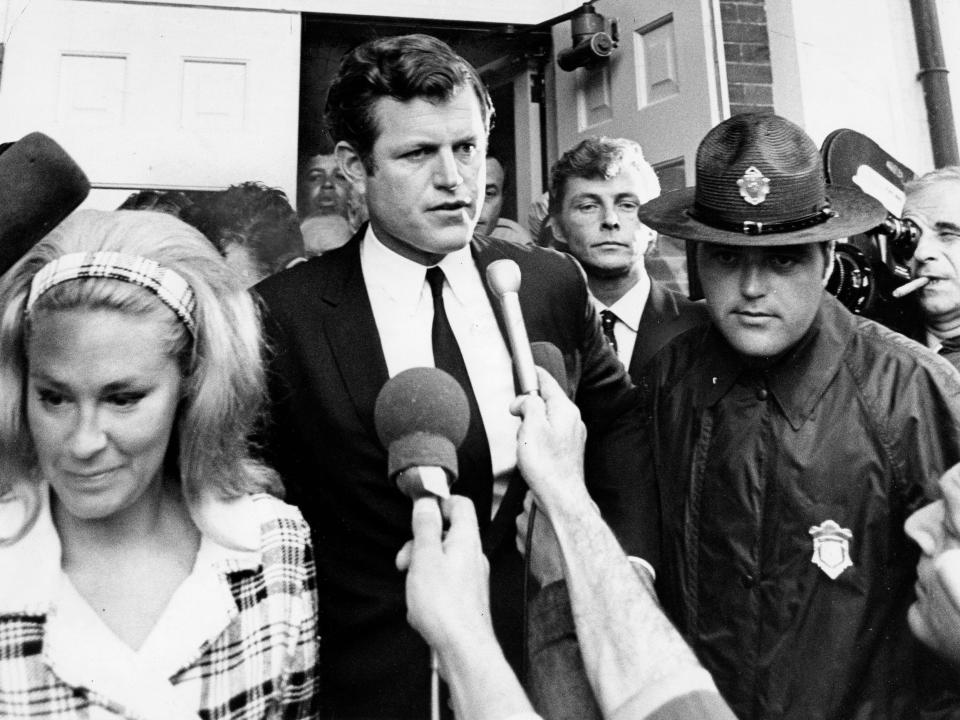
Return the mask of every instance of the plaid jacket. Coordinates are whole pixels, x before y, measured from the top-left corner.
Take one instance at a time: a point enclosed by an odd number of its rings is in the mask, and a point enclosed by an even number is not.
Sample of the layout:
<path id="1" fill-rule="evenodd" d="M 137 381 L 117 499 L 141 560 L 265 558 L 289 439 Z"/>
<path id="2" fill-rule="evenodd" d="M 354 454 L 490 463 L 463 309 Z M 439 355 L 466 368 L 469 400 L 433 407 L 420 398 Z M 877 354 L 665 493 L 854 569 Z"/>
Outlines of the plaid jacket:
<path id="1" fill-rule="evenodd" d="M 85 642 L 88 624 L 75 608 L 84 603 L 64 602 L 64 576 L 60 568 L 60 546 L 47 509 L 42 513 L 34 528 L 14 546 L 0 547 L 0 718 L 127 718 L 139 720 L 310 718 L 318 716 L 318 651 L 315 570 L 309 531 L 297 509 L 266 495 L 255 495 L 229 510 L 260 530 L 258 550 L 231 550 L 203 537 L 196 565 L 209 562 L 215 572 L 202 573 L 191 590 L 203 603 L 184 603 L 176 623 L 161 633 L 149 665 L 125 645 L 106 660 Z"/>

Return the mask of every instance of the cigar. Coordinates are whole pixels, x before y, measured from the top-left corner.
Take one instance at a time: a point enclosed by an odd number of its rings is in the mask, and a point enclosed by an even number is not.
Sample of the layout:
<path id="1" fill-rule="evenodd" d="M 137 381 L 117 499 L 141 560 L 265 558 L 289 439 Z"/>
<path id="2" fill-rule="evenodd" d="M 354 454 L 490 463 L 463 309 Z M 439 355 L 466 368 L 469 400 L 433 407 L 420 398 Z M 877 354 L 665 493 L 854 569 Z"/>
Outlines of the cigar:
<path id="1" fill-rule="evenodd" d="M 892 291 L 893 298 L 901 298 L 925 286 L 930 280 L 928 277 L 919 277 L 909 282 L 908 282 Z"/>

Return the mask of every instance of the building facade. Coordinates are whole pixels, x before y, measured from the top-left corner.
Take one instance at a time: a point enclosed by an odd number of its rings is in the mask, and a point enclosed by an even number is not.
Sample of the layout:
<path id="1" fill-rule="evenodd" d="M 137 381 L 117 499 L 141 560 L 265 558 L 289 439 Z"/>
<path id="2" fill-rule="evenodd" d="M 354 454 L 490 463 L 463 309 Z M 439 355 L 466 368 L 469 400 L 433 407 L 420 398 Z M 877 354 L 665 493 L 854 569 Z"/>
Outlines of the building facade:
<path id="1" fill-rule="evenodd" d="M 0 66 L 0 143 L 39 129 L 58 140 L 83 167 L 94 186 L 86 205 L 110 209 L 138 188 L 216 190 L 244 180 L 259 180 L 297 197 L 297 168 L 303 157 L 328 148 L 321 117 L 325 92 L 339 55 L 357 41 L 378 35 L 423 30 L 447 40 L 478 67 L 491 88 L 499 114 L 491 143 L 507 161 L 512 179 L 504 214 L 524 221 L 529 203 L 543 191 L 547 168 L 565 148 L 591 133 L 637 138 L 668 190 L 692 183 L 696 144 L 709 128 L 734 112 L 770 109 L 801 124 L 819 144 L 837 127 L 861 131 L 916 173 L 934 166 L 910 0 L 599 0 L 587 5 L 568 0 L 410 0 L 397 17 L 397 4 L 388 0 L 127 0 L 0 0 L 3 60 Z M 616 44 L 608 58 L 568 71 L 557 66 L 557 56 L 573 46 L 571 15 L 592 10 Z M 938 0 L 937 6 L 955 117 L 960 115 L 960 3 Z M 681 249 L 666 242 L 660 249 L 684 285 Z"/>

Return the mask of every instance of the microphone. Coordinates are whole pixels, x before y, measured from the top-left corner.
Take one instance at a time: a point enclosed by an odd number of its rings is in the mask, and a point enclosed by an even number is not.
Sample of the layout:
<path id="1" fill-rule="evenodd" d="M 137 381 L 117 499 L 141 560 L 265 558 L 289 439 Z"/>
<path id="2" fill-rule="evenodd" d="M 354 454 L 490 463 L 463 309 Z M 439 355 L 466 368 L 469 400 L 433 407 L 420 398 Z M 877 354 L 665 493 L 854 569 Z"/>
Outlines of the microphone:
<path id="1" fill-rule="evenodd" d="M 562 353 L 556 345 L 550 342 L 542 341 L 531 342 L 530 346 L 534 363 L 548 372 L 558 383 L 566 395 L 570 396 L 569 381 Z"/>
<path id="2" fill-rule="evenodd" d="M 433 367 L 417 367 L 403 371 L 387 381 L 379 393 L 374 405 L 374 418 L 377 435 L 388 452 L 388 475 L 411 501 L 424 497 L 447 498 L 451 484 L 458 477 L 457 448 L 463 441 L 469 428 L 470 411 L 466 394 L 458 382 L 448 373 Z M 430 650 L 430 698 L 431 720 L 440 720 L 440 706 L 439 658 L 435 649 Z"/>
<path id="3" fill-rule="evenodd" d="M 460 384 L 446 372 L 432 367 L 418 367 L 403 371 L 384 384 L 375 402 L 374 418 L 377 434 L 388 453 L 388 477 L 396 482 L 400 490 L 411 499 L 427 496 L 448 497 L 450 484 L 458 477 L 457 449 L 467 434 L 470 414 L 467 398 Z"/>
<path id="4" fill-rule="evenodd" d="M 539 393 L 539 389 L 534 362 L 520 306 L 518 292 L 521 281 L 521 273 L 517 263 L 509 259 L 502 259 L 493 262 L 487 267 L 486 276 L 489 287 L 500 300 L 507 335 L 518 379 L 521 394 Z"/>

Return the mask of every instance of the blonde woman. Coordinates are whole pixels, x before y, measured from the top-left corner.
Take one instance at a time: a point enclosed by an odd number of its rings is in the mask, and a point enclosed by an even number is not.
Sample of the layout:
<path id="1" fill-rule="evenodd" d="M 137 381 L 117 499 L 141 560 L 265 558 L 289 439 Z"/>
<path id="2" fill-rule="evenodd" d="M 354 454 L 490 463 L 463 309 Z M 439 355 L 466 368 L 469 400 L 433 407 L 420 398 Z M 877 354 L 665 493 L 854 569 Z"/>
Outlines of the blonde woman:
<path id="1" fill-rule="evenodd" d="M 264 383 L 257 312 L 248 294 L 207 239 L 174 217 L 157 213 L 83 211 L 72 216 L 37 245 L 0 280 L 0 576 L 0 717 L 297 718 L 315 716 L 317 655 L 315 577 L 308 530 L 298 511 L 263 491 L 276 486 L 274 474 L 249 456 L 246 438 L 260 411 Z"/>

